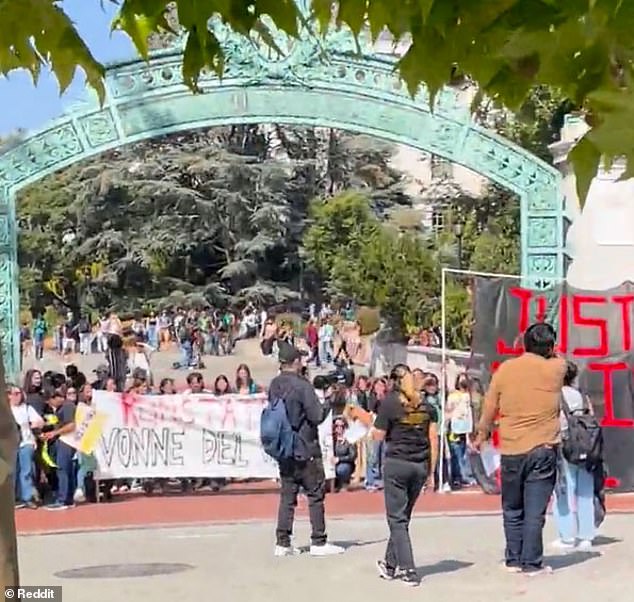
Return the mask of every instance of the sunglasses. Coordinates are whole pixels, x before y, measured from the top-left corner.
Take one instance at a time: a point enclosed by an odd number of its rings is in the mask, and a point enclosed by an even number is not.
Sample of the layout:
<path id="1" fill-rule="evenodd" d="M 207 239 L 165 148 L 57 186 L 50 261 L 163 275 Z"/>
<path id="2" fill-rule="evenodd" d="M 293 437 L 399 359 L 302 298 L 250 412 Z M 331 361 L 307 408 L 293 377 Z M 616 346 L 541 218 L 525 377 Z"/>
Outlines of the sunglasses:
<path id="1" fill-rule="evenodd" d="M 10 395 L 12 395 L 16 396 L 21 395 L 21 390 L 15 389 L 9 392 Z"/>

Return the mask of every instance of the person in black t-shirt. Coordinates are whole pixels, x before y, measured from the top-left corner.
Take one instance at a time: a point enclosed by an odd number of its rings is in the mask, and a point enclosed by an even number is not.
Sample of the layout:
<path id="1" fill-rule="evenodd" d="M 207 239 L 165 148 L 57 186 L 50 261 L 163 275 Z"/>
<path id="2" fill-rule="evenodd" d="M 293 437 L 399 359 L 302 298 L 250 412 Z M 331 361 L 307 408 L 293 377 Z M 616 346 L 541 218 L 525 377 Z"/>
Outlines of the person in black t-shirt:
<path id="1" fill-rule="evenodd" d="M 384 484 L 386 512 L 390 535 L 384 559 L 376 563 L 381 577 L 388 580 L 399 579 L 409 585 L 419 585 L 419 580 L 415 568 L 409 530 L 412 511 L 425 483 L 432 489 L 434 476 L 431 466 L 435 464 L 437 456 L 437 412 L 432 406 L 424 401 L 415 387 L 412 373 L 406 365 L 400 364 L 394 367 L 390 376 L 392 388 L 379 407 L 372 433 L 374 440 L 385 440 L 386 444 L 384 471 Z"/>

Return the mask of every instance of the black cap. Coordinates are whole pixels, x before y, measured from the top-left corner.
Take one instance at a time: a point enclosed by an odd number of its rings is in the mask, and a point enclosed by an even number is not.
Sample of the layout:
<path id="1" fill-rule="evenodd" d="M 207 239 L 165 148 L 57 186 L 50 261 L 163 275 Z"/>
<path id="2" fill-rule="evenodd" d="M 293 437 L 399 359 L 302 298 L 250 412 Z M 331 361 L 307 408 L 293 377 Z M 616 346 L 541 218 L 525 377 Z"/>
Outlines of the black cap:
<path id="1" fill-rule="evenodd" d="M 286 364 L 290 364 L 306 355 L 306 353 L 301 351 L 289 343 L 285 341 L 278 341 L 278 358 L 281 363 Z"/>

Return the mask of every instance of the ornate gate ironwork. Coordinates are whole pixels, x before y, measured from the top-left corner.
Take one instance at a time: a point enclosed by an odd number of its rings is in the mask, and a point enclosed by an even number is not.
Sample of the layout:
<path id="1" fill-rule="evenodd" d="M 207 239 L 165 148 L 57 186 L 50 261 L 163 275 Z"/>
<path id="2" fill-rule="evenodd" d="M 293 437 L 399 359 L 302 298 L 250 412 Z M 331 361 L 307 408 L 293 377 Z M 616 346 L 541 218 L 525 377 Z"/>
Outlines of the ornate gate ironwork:
<path id="1" fill-rule="evenodd" d="M 331 127 L 367 134 L 426 151 L 462 165 L 518 194 L 521 205 L 522 256 L 521 269 L 528 286 L 546 288 L 555 279 L 563 277 L 567 263 L 564 236 L 564 204 L 558 171 L 521 148 L 473 123 L 469 109 L 449 87 L 438 95 L 433 113 L 429 108 L 429 95 L 424 88 L 412 99 L 395 70 L 396 56 L 379 51 L 366 36 L 361 38 L 359 50 L 350 31 L 334 31 L 321 41 L 305 29 L 298 40 L 289 40 L 279 33 L 277 43 L 287 53 L 280 58 L 218 24 L 211 24 L 219 34 L 226 56 L 226 69 L 222 80 L 210 74 L 200 78 L 201 94 L 194 94 L 181 83 L 182 45 L 155 53 L 149 64 L 139 59 L 109 65 L 106 76 L 106 100 L 101 108 L 95 98 L 74 107 L 61 117 L 0 156 L 0 332 L 7 374 L 16 375 L 19 370 L 19 306 L 17 253 L 16 194 L 20 189 L 64 167 L 112 148 L 161 135 L 201 127 L 254 123 L 274 123 Z"/>

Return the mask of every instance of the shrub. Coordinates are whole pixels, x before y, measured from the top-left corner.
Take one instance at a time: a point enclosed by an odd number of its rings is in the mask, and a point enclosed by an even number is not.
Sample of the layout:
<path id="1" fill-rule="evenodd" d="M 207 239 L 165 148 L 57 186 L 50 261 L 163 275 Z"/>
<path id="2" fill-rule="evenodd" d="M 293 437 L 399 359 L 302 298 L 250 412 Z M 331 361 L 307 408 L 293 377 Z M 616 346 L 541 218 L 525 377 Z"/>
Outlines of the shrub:
<path id="1" fill-rule="evenodd" d="M 359 322 L 361 330 L 361 335 L 364 336 L 373 334 L 380 329 L 381 322 L 379 309 L 371 307 L 362 306 L 357 309 L 357 321 Z"/>

